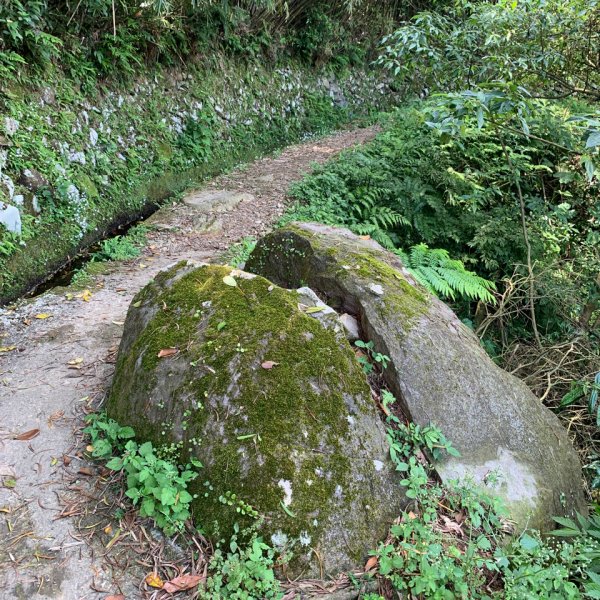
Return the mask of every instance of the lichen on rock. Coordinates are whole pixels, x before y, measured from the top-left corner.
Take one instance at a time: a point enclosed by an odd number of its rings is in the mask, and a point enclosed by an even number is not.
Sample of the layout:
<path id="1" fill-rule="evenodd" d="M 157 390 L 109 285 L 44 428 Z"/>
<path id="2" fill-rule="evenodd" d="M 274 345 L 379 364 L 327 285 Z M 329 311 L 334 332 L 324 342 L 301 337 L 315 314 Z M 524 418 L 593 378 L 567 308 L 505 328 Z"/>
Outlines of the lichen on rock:
<path id="1" fill-rule="evenodd" d="M 219 266 L 196 266 L 180 263 L 159 276 L 136 296 L 129 310 L 107 409 L 110 417 L 133 427 L 141 439 L 179 448 L 182 460 L 196 457 L 205 466 L 191 491 L 197 495 L 193 505 L 195 523 L 212 536 L 229 534 L 236 522 L 242 527 L 252 522 L 250 506 L 263 517 L 262 535 L 271 543 L 294 554 L 289 572 L 313 576 L 358 567 L 403 507 L 403 496 L 389 459 L 385 432 L 365 378 L 344 335 L 305 312 L 306 292 L 286 291 L 261 277 Z M 161 349 L 176 348 L 176 355 L 159 358 Z"/>

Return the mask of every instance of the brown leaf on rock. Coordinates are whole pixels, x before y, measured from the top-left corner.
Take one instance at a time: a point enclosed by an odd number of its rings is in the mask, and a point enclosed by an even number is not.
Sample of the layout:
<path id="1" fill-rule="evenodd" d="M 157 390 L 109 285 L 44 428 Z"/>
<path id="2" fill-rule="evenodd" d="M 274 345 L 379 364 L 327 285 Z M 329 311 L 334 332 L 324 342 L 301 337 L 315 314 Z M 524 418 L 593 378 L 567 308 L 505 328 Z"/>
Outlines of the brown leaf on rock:
<path id="1" fill-rule="evenodd" d="M 271 370 L 273 367 L 278 365 L 281 364 L 273 361 L 266 361 L 261 364 L 261 365 L 263 369 Z"/>
<path id="2" fill-rule="evenodd" d="M 371 556 L 367 561 L 364 568 L 364 571 L 367 572 L 373 569 L 377 566 L 379 560 L 377 556 Z"/>
<path id="3" fill-rule="evenodd" d="M 165 349 L 161 349 L 158 354 L 158 358 L 170 357 L 175 355 L 179 352 L 177 348 L 167 348 Z"/>
<path id="4" fill-rule="evenodd" d="M 14 436 L 13 439 L 15 440 L 24 441 L 28 441 L 36 437 L 40 433 L 40 429 L 34 429 L 30 430 Z"/>
<path id="5" fill-rule="evenodd" d="M 106 597 L 105 600 L 126 600 L 126 598 L 124 595 L 120 594 L 116 595 L 111 595 Z"/>
<path id="6" fill-rule="evenodd" d="M 170 594 L 191 589 L 195 587 L 202 581 L 203 577 L 195 575 L 184 574 L 164 583 L 163 589 Z"/>
<path id="7" fill-rule="evenodd" d="M 84 475 L 90 476 L 93 475 L 93 469 L 92 469 L 88 467 L 82 467 L 78 469 L 78 473 Z"/>

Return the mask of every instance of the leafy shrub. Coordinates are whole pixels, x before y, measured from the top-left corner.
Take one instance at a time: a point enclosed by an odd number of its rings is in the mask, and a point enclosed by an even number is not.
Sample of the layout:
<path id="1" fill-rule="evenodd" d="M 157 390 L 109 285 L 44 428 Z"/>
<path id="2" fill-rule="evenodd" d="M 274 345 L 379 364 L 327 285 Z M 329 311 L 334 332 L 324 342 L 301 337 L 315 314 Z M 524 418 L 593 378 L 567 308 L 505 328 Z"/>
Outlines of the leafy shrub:
<path id="1" fill-rule="evenodd" d="M 211 0 L 153 0 L 141 3 L 133 0 L 91 0 L 73 3 L 68 0 L 12 0 L 0 3 L 0 56 L 13 54 L 34 67 L 41 67 L 60 54 L 70 71 L 85 81 L 91 89 L 97 76 L 133 77 L 143 63 L 160 61 L 167 64 L 178 62 L 199 48 L 212 51 L 217 46 L 230 53 L 256 57 L 272 51 L 280 39 L 302 60 L 320 64 L 327 61 L 335 67 L 343 67 L 352 61 L 364 61 L 365 51 L 353 38 L 369 39 L 368 45 L 373 49 L 386 24 L 382 16 L 396 9 L 396 3 L 390 0 L 372 8 L 365 0 L 337 0 L 333 2 L 318 0 L 277 0 L 218 2 Z M 369 22 L 370 28 L 356 26 L 357 15 L 362 22 Z M 10 68 L 6 71 L 12 78 L 24 75 Z"/>
<path id="2" fill-rule="evenodd" d="M 168 534 L 183 530 L 185 521 L 190 518 L 190 507 L 193 497 L 187 490 L 187 484 L 198 476 L 197 469 L 203 467 L 199 461 L 192 459 L 191 463 L 180 468 L 171 461 L 160 457 L 151 443 L 147 442 L 140 445 L 134 440 L 135 433 L 132 428 L 119 426 L 114 420 L 108 418 L 103 414 L 92 414 L 87 417 L 88 426 L 83 431 L 89 435 L 92 447 L 91 452 L 93 457 L 107 461 L 106 467 L 115 471 L 123 471 L 126 476 L 126 496 L 131 499 L 134 505 L 140 505 L 140 516 L 152 518 L 158 526 Z"/>
<path id="3" fill-rule="evenodd" d="M 599 240 L 595 180 L 590 181 L 585 166 L 573 157 L 577 151 L 584 153 L 586 129 L 571 121 L 569 106 L 534 103 L 533 112 L 526 117 L 530 133 L 512 129 L 502 131 L 510 165 L 492 121 L 480 123 L 475 110 L 470 118 L 452 119 L 445 98 L 399 110 L 381 135 L 366 146 L 345 153 L 316 169 L 289 191 L 296 202 L 283 220 L 312 220 L 348 227 L 358 233 L 367 234 L 388 247 L 402 248 L 409 265 L 413 246 L 415 261 L 433 260 L 434 267 L 421 262 L 414 275 L 436 292 L 451 299 L 455 294 L 489 301 L 492 286 L 481 279 L 499 281 L 512 275 L 517 265 L 526 265 L 527 259 L 515 175 L 517 171 L 525 208 L 525 218 L 534 262 L 541 271 L 546 265 L 553 275 L 537 283 L 544 298 L 540 321 L 541 330 L 548 333 L 564 327 L 563 308 L 559 312 L 547 289 L 575 282 L 568 295 L 563 292 L 554 296 L 570 303 L 571 321 L 576 324 L 581 307 L 594 292 L 594 282 L 600 269 Z M 393 222 L 385 218 L 389 211 L 398 218 Z M 456 126 L 461 135 L 451 135 L 450 128 Z M 422 243 L 432 250 L 419 252 Z"/>
<path id="4" fill-rule="evenodd" d="M 502 1 L 495 3 L 462 1 L 443 6 L 436 11 L 420 12 L 394 32 L 383 39 L 379 63 L 393 73 L 403 85 L 417 89 L 424 86 L 443 91 L 469 88 L 491 81 L 514 81 L 535 91 L 537 95 L 559 97 L 575 93 L 598 100 L 600 92 L 600 63 L 594 49 L 600 44 L 600 8 L 596 2 L 549 0 L 522 0 L 516 2 Z"/>
<path id="5" fill-rule="evenodd" d="M 274 568 L 277 556 L 275 550 L 263 542 L 254 530 L 240 532 L 236 525 L 235 533 L 227 544 L 223 541 L 219 543 L 209 563 L 209 569 L 211 573 L 207 580 L 205 590 L 200 595 L 207 600 L 219 600 L 223 598 L 230 598 L 234 600 L 259 600 L 273 598 L 282 598 L 279 582 L 275 579 Z M 238 533 L 249 540 L 242 547 L 238 545 Z"/>

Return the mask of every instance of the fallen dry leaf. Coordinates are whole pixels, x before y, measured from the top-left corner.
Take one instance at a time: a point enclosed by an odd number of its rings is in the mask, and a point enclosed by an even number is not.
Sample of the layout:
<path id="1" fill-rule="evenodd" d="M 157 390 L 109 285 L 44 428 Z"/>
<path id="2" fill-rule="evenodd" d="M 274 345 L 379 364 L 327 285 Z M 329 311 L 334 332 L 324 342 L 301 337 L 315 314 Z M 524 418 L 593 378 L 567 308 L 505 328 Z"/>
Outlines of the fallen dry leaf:
<path id="1" fill-rule="evenodd" d="M 15 440 L 24 441 L 28 441 L 36 437 L 40 433 L 40 429 L 34 429 L 30 430 L 14 436 L 13 439 Z"/>
<path id="2" fill-rule="evenodd" d="M 145 578 L 146 584 L 150 586 L 155 588 L 162 589 L 164 585 L 163 580 L 159 577 L 157 573 L 152 572 L 148 574 Z"/>
<path id="3" fill-rule="evenodd" d="M 53 316 L 48 313 L 39 313 L 34 316 L 35 319 L 39 319 L 41 320 L 49 318 Z"/>
<path id="4" fill-rule="evenodd" d="M 263 369 L 271 370 L 273 367 L 278 365 L 281 364 L 273 361 L 266 361 L 261 364 L 261 365 Z"/>
<path id="5" fill-rule="evenodd" d="M 89 289 L 85 289 L 78 297 L 79 297 L 85 302 L 89 302 L 92 297 L 92 294 L 90 290 Z"/>
<path id="6" fill-rule="evenodd" d="M 443 514 L 441 517 L 444 522 L 444 526 L 441 528 L 443 532 L 450 533 L 454 533 L 459 536 L 463 536 L 463 532 L 461 526 Z"/>
<path id="7" fill-rule="evenodd" d="M 378 562 L 378 557 L 376 556 L 371 556 L 367 561 L 365 565 L 364 571 L 367 572 L 373 569 L 377 566 Z"/>
<path id="8" fill-rule="evenodd" d="M 83 362 L 83 358 L 82 357 L 79 357 L 72 359 L 67 362 L 68 365 L 72 365 L 73 366 L 81 364 Z"/>
<path id="9" fill-rule="evenodd" d="M 63 455 L 63 463 L 65 466 L 69 466 L 72 460 L 68 455 Z"/>
<path id="10" fill-rule="evenodd" d="M 93 475 L 93 471 L 91 468 L 87 467 L 82 467 L 78 469 L 78 473 L 84 475 L 91 476 Z"/>
<path id="11" fill-rule="evenodd" d="M 59 410 L 49 416 L 47 421 L 48 425 L 52 428 L 57 421 L 61 420 L 64 416 L 64 410 Z"/>
<path id="12" fill-rule="evenodd" d="M 163 588 L 166 592 L 170 593 L 174 593 L 191 589 L 195 587 L 199 584 L 202 579 L 202 576 L 185 574 L 164 583 Z"/>
<path id="13" fill-rule="evenodd" d="M 178 353 L 178 349 L 174 348 L 167 348 L 165 349 L 161 349 L 158 354 L 158 358 L 169 357 L 174 355 Z"/>
<path id="14" fill-rule="evenodd" d="M 3 346 L 5 347 L 0 347 L 0 353 L 9 352 L 14 351 L 16 348 L 16 346 Z"/>
<path id="15" fill-rule="evenodd" d="M 126 600 L 126 598 L 124 595 L 120 594 L 116 595 L 111 595 L 106 597 L 105 600 Z"/>

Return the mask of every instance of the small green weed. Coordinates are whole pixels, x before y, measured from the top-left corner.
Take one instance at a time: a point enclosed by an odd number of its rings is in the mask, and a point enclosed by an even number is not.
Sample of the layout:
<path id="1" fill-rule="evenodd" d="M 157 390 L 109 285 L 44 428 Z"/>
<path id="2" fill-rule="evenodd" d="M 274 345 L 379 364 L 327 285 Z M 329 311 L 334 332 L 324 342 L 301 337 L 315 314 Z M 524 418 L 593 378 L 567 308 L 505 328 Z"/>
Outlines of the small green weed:
<path id="1" fill-rule="evenodd" d="M 71 286 L 78 289 L 83 288 L 89 287 L 92 282 L 92 276 L 84 269 L 86 268 L 82 268 L 75 271 L 72 276 L 70 283 Z"/>
<path id="2" fill-rule="evenodd" d="M 90 415 L 86 418 L 88 425 L 84 430 L 90 437 L 93 457 L 106 461 L 106 467 L 115 471 L 125 471 L 127 487 L 126 494 L 135 505 L 140 505 L 140 516 L 152 518 L 158 526 L 168 534 L 183 530 L 185 522 L 190 516 L 190 507 L 193 497 L 187 490 L 187 484 L 198 476 L 197 469 L 203 467 L 199 461 L 192 459 L 191 463 L 180 468 L 172 462 L 158 457 L 158 453 L 149 441 L 139 445 L 134 440 L 135 433 L 132 428 L 121 426 L 103 413 Z"/>
<path id="3" fill-rule="evenodd" d="M 139 225 L 132 228 L 126 236 L 122 236 L 118 235 L 103 241 L 100 249 L 92 254 L 92 261 L 118 261 L 127 260 L 138 257 L 141 252 L 140 248 L 146 244 L 146 236 L 149 229 L 143 225 Z"/>
<path id="4" fill-rule="evenodd" d="M 374 364 L 378 364 L 383 371 L 387 367 L 390 361 L 390 357 L 374 350 L 374 345 L 373 341 L 365 342 L 361 340 L 357 340 L 354 345 L 362 350 L 365 350 L 368 356 L 360 356 L 357 361 L 361 364 L 365 374 L 370 375 L 374 370 Z"/>
<path id="5" fill-rule="evenodd" d="M 282 597 L 281 589 L 273 570 L 276 563 L 276 554 L 275 550 L 263 542 L 256 532 L 257 527 L 252 529 L 240 532 L 236 525 L 235 533 L 231 538 L 226 549 L 224 540 L 220 541 L 209 564 L 210 575 L 207 580 L 205 589 L 200 597 L 206 600 L 219 600 L 226 598 L 233 600 L 258 600 Z M 237 543 L 240 536 L 250 540 L 242 547 Z"/>
<path id="6" fill-rule="evenodd" d="M 237 268 L 243 268 L 248 258 L 256 246 L 256 237 L 248 236 L 243 238 L 240 242 L 232 245 L 223 255 L 223 260 L 228 264 Z"/>

